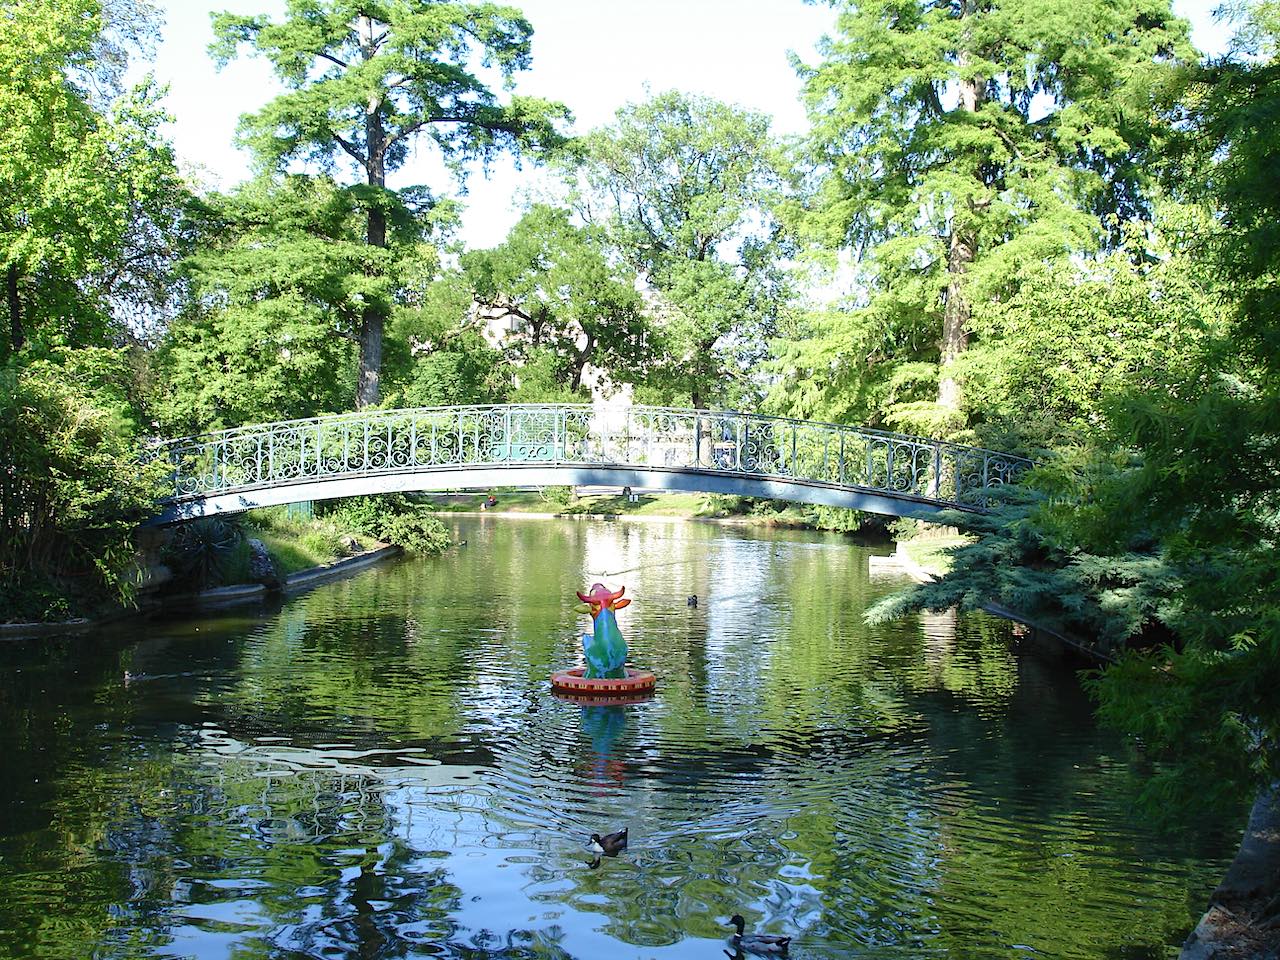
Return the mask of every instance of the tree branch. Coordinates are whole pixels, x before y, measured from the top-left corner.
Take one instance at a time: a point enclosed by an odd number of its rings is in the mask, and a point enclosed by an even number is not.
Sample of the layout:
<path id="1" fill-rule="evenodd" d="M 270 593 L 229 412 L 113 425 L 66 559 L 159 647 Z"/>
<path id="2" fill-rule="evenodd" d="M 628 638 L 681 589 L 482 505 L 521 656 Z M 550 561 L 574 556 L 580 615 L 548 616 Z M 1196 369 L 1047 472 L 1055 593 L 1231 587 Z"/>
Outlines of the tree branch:
<path id="1" fill-rule="evenodd" d="M 368 164 L 367 158 L 361 155 L 353 145 L 335 131 L 332 134 L 335 140 L 344 151 L 359 163 L 367 168 Z"/>
<path id="2" fill-rule="evenodd" d="M 385 138 L 382 148 L 384 152 L 391 147 L 394 143 L 411 135 L 433 120 L 429 119 L 424 119 L 415 122 L 394 132 Z"/>

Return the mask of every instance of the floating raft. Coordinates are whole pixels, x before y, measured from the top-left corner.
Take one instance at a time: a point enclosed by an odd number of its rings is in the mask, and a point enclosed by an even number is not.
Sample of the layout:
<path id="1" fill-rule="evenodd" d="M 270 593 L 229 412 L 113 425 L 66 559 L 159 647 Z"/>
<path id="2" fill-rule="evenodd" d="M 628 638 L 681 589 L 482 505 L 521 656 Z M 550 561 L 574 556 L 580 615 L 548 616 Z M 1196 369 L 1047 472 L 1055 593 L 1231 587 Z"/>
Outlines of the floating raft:
<path id="1" fill-rule="evenodd" d="M 586 698 L 606 700 L 621 700 L 642 698 L 653 691 L 656 683 L 656 677 L 651 671 L 625 668 L 626 678 L 589 678 L 585 676 L 586 668 L 578 667 L 553 673 L 550 678 L 553 692 L 570 695 L 576 698 Z"/>

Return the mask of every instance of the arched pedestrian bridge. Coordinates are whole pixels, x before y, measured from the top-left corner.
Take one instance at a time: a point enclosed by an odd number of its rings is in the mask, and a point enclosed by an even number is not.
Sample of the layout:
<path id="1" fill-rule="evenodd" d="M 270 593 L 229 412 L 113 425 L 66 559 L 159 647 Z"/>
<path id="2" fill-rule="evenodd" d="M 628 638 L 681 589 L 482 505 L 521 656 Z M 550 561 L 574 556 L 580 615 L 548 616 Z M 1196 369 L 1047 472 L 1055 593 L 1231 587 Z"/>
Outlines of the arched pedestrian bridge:
<path id="1" fill-rule="evenodd" d="M 582 405 L 493 405 L 368 411 L 244 427 L 170 442 L 157 449 L 173 463 L 173 487 L 153 525 L 294 502 L 386 493 L 530 485 L 600 485 L 727 494 L 847 507 L 887 515 L 924 515 L 948 508 L 983 510 L 992 488 L 1014 481 L 1032 462 L 994 451 L 861 428 L 739 413 L 638 406 L 617 408 Z"/>

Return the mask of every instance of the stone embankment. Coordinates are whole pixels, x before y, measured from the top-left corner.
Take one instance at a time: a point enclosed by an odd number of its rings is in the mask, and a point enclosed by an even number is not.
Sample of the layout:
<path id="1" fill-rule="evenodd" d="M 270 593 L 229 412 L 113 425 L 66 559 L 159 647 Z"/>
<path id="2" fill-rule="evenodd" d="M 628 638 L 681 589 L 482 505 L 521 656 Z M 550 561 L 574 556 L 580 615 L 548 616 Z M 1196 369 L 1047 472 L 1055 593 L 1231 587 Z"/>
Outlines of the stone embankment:
<path id="1" fill-rule="evenodd" d="M 1280 786 L 1274 786 L 1257 796 L 1238 852 L 1222 881 L 1211 896 L 1208 909 L 1183 946 L 1179 960 L 1274 960 L 1280 956 Z"/>
<path id="2" fill-rule="evenodd" d="M 260 600 L 272 591 L 263 583 L 245 583 L 216 588 L 193 594 L 179 594 L 162 597 L 147 597 L 141 600 L 137 609 L 122 610 L 107 616 L 91 619 L 82 618 L 56 623 L 20 623 L 0 624 L 0 640 L 49 638 L 84 633 L 106 624 L 168 608 L 187 606 L 207 608 Z M 281 579 L 279 592 L 288 595 L 304 591 L 325 582 L 353 574 L 375 564 L 400 555 L 404 551 L 398 546 L 380 543 L 371 550 L 327 564 L 293 573 Z M 155 582 L 164 582 L 164 578 L 155 578 Z"/>
<path id="3" fill-rule="evenodd" d="M 280 593 L 288 595 L 304 591 L 320 584 L 352 574 L 375 564 L 399 555 L 403 552 L 402 547 L 386 544 L 378 544 L 374 549 L 342 560 L 290 574 L 281 580 Z M 272 591 L 268 585 L 261 583 L 247 583 L 227 586 L 173 598 L 172 602 L 190 602 L 204 608 L 262 599 Z"/>

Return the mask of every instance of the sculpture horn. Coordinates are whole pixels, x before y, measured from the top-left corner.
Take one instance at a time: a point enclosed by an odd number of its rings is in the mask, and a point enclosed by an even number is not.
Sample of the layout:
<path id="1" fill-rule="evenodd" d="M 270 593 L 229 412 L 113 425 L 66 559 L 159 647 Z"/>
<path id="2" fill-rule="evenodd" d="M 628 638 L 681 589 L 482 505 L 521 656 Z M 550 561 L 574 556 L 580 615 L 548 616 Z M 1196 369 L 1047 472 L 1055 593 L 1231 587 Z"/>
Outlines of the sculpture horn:
<path id="1" fill-rule="evenodd" d="M 616 592 L 610 592 L 610 600 L 616 600 L 622 597 L 625 591 L 625 586 L 619 588 Z"/>

